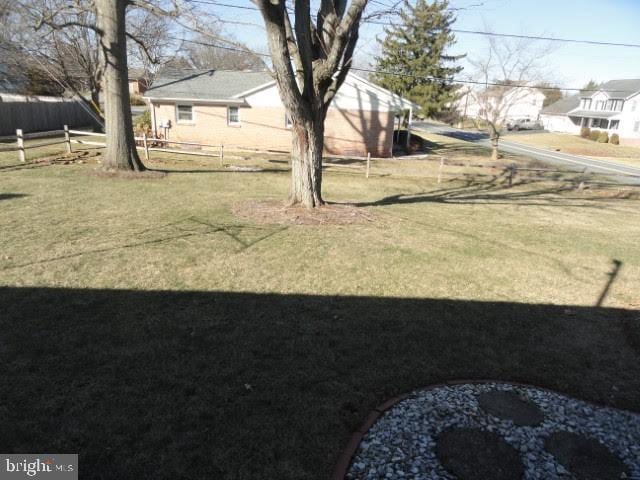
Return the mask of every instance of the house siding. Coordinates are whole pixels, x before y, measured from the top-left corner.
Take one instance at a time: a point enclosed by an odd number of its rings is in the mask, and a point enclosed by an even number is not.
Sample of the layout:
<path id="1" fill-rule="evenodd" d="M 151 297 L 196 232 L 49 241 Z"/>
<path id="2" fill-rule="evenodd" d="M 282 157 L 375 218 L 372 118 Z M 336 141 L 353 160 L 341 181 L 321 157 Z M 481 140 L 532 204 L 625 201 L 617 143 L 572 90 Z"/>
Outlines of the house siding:
<path id="1" fill-rule="evenodd" d="M 171 120 L 171 127 L 167 132 L 168 139 L 179 141 L 191 141 L 216 145 L 223 144 L 230 149 L 234 147 L 267 150 L 289 150 L 291 143 L 291 131 L 285 125 L 285 109 L 280 106 L 239 106 L 240 125 L 227 125 L 227 105 L 193 104 L 194 119 L 190 123 L 177 123 L 175 102 L 157 102 L 153 103 L 156 125 Z M 367 152 L 374 156 L 383 157 L 390 156 L 394 122 L 394 112 L 330 109 L 325 124 L 325 151 L 329 154 L 366 156 Z M 158 133 L 164 133 L 163 129 L 157 128 Z M 179 102 L 186 105 L 191 102 Z"/>

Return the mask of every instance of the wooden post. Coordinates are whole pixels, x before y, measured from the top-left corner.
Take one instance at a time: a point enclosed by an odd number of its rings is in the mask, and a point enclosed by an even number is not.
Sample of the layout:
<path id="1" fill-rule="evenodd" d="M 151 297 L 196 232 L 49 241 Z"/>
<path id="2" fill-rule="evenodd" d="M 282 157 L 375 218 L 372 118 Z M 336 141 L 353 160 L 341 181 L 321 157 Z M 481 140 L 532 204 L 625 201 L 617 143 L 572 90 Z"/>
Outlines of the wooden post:
<path id="1" fill-rule="evenodd" d="M 220 166 L 223 167 L 224 165 L 223 160 L 224 162 L 224 146 L 222 143 L 220 146 Z"/>
<path id="2" fill-rule="evenodd" d="M 66 147 L 66 153 L 68 154 L 72 153 L 72 149 L 68 125 L 64 125 L 64 132 Z"/>
<path id="3" fill-rule="evenodd" d="M 369 178 L 370 170 L 370 161 L 371 157 L 370 152 L 367 152 L 367 156 L 366 173 L 366 178 Z"/>
<path id="4" fill-rule="evenodd" d="M 405 147 L 408 155 L 410 152 L 410 140 L 411 132 L 412 112 L 412 107 L 410 107 L 409 110 L 407 128 L 406 142 Z"/>
<path id="5" fill-rule="evenodd" d="M 17 129 L 16 131 L 17 145 L 19 152 L 19 158 L 22 163 L 26 163 L 26 154 L 24 144 L 24 140 L 23 133 L 22 129 Z"/>
<path id="6" fill-rule="evenodd" d="M 143 144 L 145 156 L 145 161 L 149 162 L 149 149 L 148 145 L 147 136 L 146 132 L 143 132 Z"/>
<path id="7" fill-rule="evenodd" d="M 508 186 L 510 187 L 512 186 L 515 169 L 515 165 L 511 165 L 507 168 L 509 168 L 508 179 Z"/>
<path id="8" fill-rule="evenodd" d="M 438 185 L 439 184 L 441 183 L 441 179 L 444 162 L 444 157 L 441 157 L 440 162 L 439 171 L 437 181 Z"/>

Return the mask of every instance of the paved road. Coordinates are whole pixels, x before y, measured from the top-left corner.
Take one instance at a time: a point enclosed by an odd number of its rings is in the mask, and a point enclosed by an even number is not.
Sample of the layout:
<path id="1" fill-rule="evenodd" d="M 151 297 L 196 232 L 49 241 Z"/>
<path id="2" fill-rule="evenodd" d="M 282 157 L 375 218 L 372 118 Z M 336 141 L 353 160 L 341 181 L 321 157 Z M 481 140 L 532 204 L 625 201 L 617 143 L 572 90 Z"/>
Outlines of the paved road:
<path id="1" fill-rule="evenodd" d="M 636 167 L 613 162 L 576 155 L 568 154 L 521 144 L 511 140 L 511 138 L 517 139 L 517 133 L 501 138 L 499 147 L 501 151 L 514 154 L 524 155 L 545 162 L 563 166 L 578 171 L 584 171 L 610 175 L 618 181 L 626 183 L 640 184 L 640 167 Z M 439 134 L 485 146 L 490 147 L 490 142 L 486 133 L 462 130 L 444 125 L 425 122 L 416 122 L 411 126 L 416 130 Z"/>

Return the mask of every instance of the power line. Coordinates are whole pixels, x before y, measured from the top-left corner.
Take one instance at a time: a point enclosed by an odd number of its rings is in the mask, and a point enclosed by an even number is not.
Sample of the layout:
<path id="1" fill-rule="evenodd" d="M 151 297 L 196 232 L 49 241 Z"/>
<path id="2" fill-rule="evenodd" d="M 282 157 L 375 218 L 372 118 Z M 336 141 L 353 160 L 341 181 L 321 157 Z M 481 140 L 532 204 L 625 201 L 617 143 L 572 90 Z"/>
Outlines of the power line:
<path id="1" fill-rule="evenodd" d="M 356 67 L 350 67 L 351 70 L 384 75 L 391 75 L 436 81 L 444 81 L 465 84 L 515 88 L 535 88 L 539 90 L 558 90 L 582 92 L 590 92 L 605 91 L 611 93 L 622 93 L 626 91 L 622 90 L 587 89 L 574 87 L 554 87 L 536 86 L 524 84 L 515 84 L 495 82 L 491 82 L 468 80 L 456 78 L 449 78 L 430 76 L 421 76 L 410 74 L 395 72 L 382 71 L 373 69 L 368 69 Z M 271 58 L 271 54 L 265 54 L 246 49 L 224 46 L 195 40 L 173 37 L 167 37 L 173 40 L 196 44 L 226 50 L 250 54 L 267 58 Z"/>
<path id="2" fill-rule="evenodd" d="M 523 39 L 553 41 L 555 42 L 585 44 L 599 46 L 621 47 L 630 48 L 640 48 L 640 44 L 636 43 L 624 43 L 583 39 L 529 35 L 514 34 L 506 33 L 499 33 L 486 31 L 459 29 L 451 29 L 452 32 L 456 33 L 476 35 Z M 246 10 L 259 11 L 258 7 L 231 4 L 212 0 L 185 0 L 192 3 L 198 3 L 229 8 L 233 8 Z M 362 23 L 372 24 L 376 25 L 389 26 L 389 22 L 378 21 L 374 20 L 363 20 Z"/>

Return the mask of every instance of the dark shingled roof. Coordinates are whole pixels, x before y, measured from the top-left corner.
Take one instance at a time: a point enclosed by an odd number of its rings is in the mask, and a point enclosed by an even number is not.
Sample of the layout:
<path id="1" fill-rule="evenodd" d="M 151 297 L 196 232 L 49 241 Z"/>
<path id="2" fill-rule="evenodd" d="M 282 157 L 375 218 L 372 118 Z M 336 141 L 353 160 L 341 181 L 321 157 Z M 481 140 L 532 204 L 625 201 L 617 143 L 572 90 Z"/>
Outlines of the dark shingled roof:
<path id="1" fill-rule="evenodd" d="M 162 77 L 155 80 L 151 88 L 147 90 L 144 96 L 152 98 L 178 98 L 200 100 L 230 100 L 236 95 L 268 83 L 273 80 L 272 76 L 267 72 L 239 71 L 211 70 L 182 70 L 163 73 Z"/>
<path id="2" fill-rule="evenodd" d="M 617 80 L 610 80 L 599 87 L 599 91 L 604 91 L 612 98 L 626 98 L 640 91 L 640 79 L 619 79 Z M 583 92 L 583 96 L 588 97 L 598 92 Z"/>
<path id="3" fill-rule="evenodd" d="M 569 96 L 565 97 L 544 108 L 541 113 L 551 115 L 565 115 L 570 111 L 574 109 L 579 107 L 581 94 L 576 94 Z"/>

